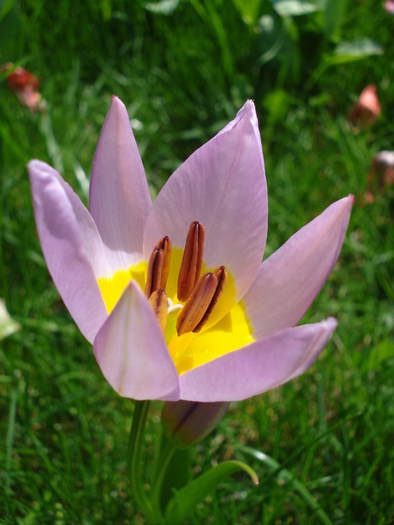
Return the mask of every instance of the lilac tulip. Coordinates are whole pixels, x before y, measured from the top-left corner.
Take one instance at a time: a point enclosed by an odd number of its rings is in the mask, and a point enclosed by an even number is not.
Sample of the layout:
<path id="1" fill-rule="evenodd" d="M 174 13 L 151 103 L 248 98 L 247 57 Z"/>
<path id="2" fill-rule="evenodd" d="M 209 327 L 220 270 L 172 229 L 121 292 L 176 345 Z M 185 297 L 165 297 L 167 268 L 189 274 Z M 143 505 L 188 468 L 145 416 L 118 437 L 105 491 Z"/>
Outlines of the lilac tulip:
<path id="1" fill-rule="evenodd" d="M 144 170 L 125 107 L 118 98 L 113 97 L 94 158 L 91 180 L 89 212 L 71 188 L 53 168 L 35 159 L 28 164 L 37 229 L 48 268 L 64 302 L 83 334 L 93 345 L 95 357 L 106 379 L 120 395 L 138 400 L 155 399 L 172 401 L 223 402 L 241 400 L 279 386 L 307 370 L 320 354 L 338 324 L 333 318 L 314 324 L 296 326 L 322 287 L 337 260 L 348 224 L 353 195 L 337 201 L 294 235 L 275 253 L 262 262 L 266 241 L 268 208 L 264 161 L 254 102 L 247 101 L 234 120 L 212 139 L 193 154 L 175 171 L 152 205 Z"/>

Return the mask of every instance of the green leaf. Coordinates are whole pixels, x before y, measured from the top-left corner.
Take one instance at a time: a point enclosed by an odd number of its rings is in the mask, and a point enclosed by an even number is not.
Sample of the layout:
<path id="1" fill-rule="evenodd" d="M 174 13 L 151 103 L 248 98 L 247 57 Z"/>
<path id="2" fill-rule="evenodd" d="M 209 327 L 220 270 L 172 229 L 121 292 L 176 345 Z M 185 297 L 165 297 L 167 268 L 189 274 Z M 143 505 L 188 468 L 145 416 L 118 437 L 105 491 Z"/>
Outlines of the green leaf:
<path id="1" fill-rule="evenodd" d="M 166 510 L 165 517 L 165 523 L 168 525 L 177 525 L 185 520 L 193 511 L 196 505 L 203 500 L 217 488 L 219 484 L 226 480 L 232 474 L 243 469 L 248 474 L 256 485 L 258 484 L 258 478 L 256 473 L 245 463 L 238 461 L 228 461 L 222 463 L 205 473 L 182 489 L 175 493 L 173 497 L 170 501 Z"/>
<path id="2" fill-rule="evenodd" d="M 383 49 L 375 42 L 369 39 L 362 39 L 351 42 L 345 41 L 337 45 L 332 54 L 326 54 L 320 64 L 311 76 L 305 86 L 306 90 L 309 90 L 324 74 L 329 67 L 343 64 L 363 59 L 369 56 L 383 54 Z"/>
<path id="3" fill-rule="evenodd" d="M 347 5 L 347 0 L 325 0 L 325 6 L 324 13 L 325 11 L 324 22 L 324 31 L 328 39 L 330 39 L 338 33 L 343 22 L 346 11 Z"/>
<path id="4" fill-rule="evenodd" d="M 255 24 L 259 16 L 260 7 L 262 0 L 233 0 L 233 3 L 240 13 L 244 22 L 248 24 Z"/>
<path id="5" fill-rule="evenodd" d="M 0 299 L 0 340 L 1 340 L 15 332 L 20 330 L 20 325 L 12 319 L 7 310 L 3 299 Z"/>
<path id="6" fill-rule="evenodd" d="M 372 348 L 369 358 L 367 362 L 369 369 L 373 369 L 377 367 L 381 363 L 387 359 L 394 357 L 394 343 L 388 339 L 379 342 L 373 350 Z"/>
<path id="7" fill-rule="evenodd" d="M 157 14 L 168 15 L 172 13 L 178 6 L 180 0 L 162 0 L 158 2 L 148 2 L 144 4 L 144 8 L 149 11 Z"/>
<path id="8" fill-rule="evenodd" d="M 321 9 L 317 6 L 308 2 L 305 2 L 301 0 L 276 0 L 273 5 L 274 8 L 281 17 L 298 16 L 304 15 L 318 11 Z"/>
<path id="9" fill-rule="evenodd" d="M 269 116 L 269 120 L 274 123 L 276 122 L 283 121 L 287 115 L 290 104 L 290 97 L 284 90 L 280 89 L 276 89 L 269 92 L 264 98 L 263 105 L 267 111 Z"/>
<path id="10" fill-rule="evenodd" d="M 353 42 L 344 41 L 338 44 L 334 50 L 333 55 L 329 59 L 332 64 L 338 64 L 350 62 L 362 59 L 368 56 L 383 54 L 383 49 L 375 42 L 369 39 L 361 39 Z"/>
<path id="11" fill-rule="evenodd" d="M 283 469 L 278 472 L 277 479 L 283 484 L 291 483 L 293 487 L 305 501 L 313 510 L 322 523 L 326 525 L 332 525 L 331 521 L 327 515 L 304 485 L 289 471 L 285 469 Z M 240 449 L 254 457 L 265 465 L 270 472 L 274 472 L 280 468 L 280 464 L 271 457 L 260 451 L 249 447 L 244 447 Z"/>
<path id="12" fill-rule="evenodd" d="M 14 6 L 15 2 L 15 0 L 5 0 L 1 2 L 0 3 L 0 22 L 4 19 L 7 14 L 11 11 Z"/>

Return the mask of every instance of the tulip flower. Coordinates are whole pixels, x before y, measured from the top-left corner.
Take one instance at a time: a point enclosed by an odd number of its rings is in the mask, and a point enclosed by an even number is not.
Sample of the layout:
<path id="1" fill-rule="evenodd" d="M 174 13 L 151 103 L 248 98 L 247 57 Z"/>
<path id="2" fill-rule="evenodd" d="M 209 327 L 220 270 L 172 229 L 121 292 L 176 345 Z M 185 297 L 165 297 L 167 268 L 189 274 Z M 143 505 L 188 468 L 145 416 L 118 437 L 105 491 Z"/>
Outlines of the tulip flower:
<path id="1" fill-rule="evenodd" d="M 85 337 L 93 344 L 94 354 L 105 378 L 120 395 L 138 400 L 156 399 L 169 401 L 222 402 L 241 400 L 281 385 L 308 369 L 321 352 L 337 325 L 333 317 L 315 324 L 296 326 L 322 287 L 336 262 L 348 224 L 353 195 L 337 201 L 294 235 L 275 253 L 262 262 L 267 234 L 268 202 L 262 146 L 254 104 L 248 100 L 234 120 L 190 157 L 175 171 L 152 204 L 142 163 L 125 106 L 118 98 L 113 97 L 93 161 L 88 211 L 60 174 L 43 162 L 33 160 L 28 165 L 31 183 L 36 224 L 48 268 L 64 302 Z"/>
<path id="2" fill-rule="evenodd" d="M 368 85 L 361 93 L 356 103 L 352 108 L 349 114 L 349 119 L 353 124 L 358 126 L 361 128 L 374 124 L 380 115 L 381 109 L 377 94 L 375 85 Z"/>

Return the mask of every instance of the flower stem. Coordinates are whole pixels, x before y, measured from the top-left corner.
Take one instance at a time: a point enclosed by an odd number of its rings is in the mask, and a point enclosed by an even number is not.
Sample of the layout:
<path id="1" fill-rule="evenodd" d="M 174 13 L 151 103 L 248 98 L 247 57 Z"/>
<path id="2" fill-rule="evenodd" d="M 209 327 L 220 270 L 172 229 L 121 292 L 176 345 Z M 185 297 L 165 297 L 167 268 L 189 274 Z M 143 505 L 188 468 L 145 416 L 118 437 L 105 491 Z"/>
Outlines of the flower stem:
<path id="1" fill-rule="evenodd" d="M 161 509 L 161 497 L 162 487 L 165 475 L 170 462 L 176 449 L 172 441 L 173 440 L 168 440 L 162 450 L 158 461 L 156 470 L 151 489 L 151 499 L 154 508 Z"/>
<path id="2" fill-rule="evenodd" d="M 129 479 L 132 493 L 139 508 L 150 523 L 158 523 L 161 519 L 160 507 L 154 510 L 151 502 L 146 495 L 141 480 L 140 465 L 143 436 L 145 426 L 150 403 L 150 401 L 136 401 L 131 429 L 128 443 L 127 458 L 127 472 Z"/>

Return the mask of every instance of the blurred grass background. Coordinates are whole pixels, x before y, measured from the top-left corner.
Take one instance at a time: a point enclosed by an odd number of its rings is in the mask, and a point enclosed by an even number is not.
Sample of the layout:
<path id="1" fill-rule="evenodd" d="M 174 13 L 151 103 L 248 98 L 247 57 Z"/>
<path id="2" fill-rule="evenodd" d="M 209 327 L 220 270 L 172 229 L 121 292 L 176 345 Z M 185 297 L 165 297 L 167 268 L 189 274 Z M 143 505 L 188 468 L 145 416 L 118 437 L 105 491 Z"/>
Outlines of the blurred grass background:
<path id="1" fill-rule="evenodd" d="M 153 196 L 182 161 L 233 117 L 248 97 L 255 100 L 261 128 L 269 193 L 269 228 L 266 257 L 334 200 L 351 193 L 357 196 L 345 244 L 334 272 L 302 322 L 316 321 L 334 314 L 340 325 L 326 350 L 308 373 L 274 391 L 233 406 L 214 432 L 192 451 L 193 476 L 217 461 L 233 458 L 246 459 L 258 472 L 261 484 L 255 489 L 243 475 L 232 479 L 198 507 L 189 524 L 394 524 L 394 386 L 393 187 L 368 188 L 368 173 L 375 153 L 394 147 L 394 51 L 392 45 L 394 21 L 377 0 L 345 1 L 203 0 L 166 0 L 155 2 L 116 0 L 84 1 L 0 0 L 0 65 L 10 61 L 25 67 L 41 79 L 40 91 L 48 104 L 44 112 L 32 113 L 21 105 L 7 87 L 6 72 L 0 78 L 0 294 L 20 329 L 0 342 L 0 523 L 73 525 L 145 523 L 129 495 L 125 469 L 125 454 L 133 403 L 117 396 L 101 376 L 89 344 L 82 338 L 60 299 L 46 269 L 35 228 L 25 164 L 34 157 L 54 165 L 85 201 L 94 150 L 113 93 L 126 103 Z M 345 117 L 366 84 L 376 84 L 383 112 L 375 125 L 365 129 L 352 128 Z M 160 403 L 153 405 L 146 435 L 147 463 L 153 454 L 160 421 Z M 375 202 L 366 205 L 364 194 L 370 188 Z"/>

